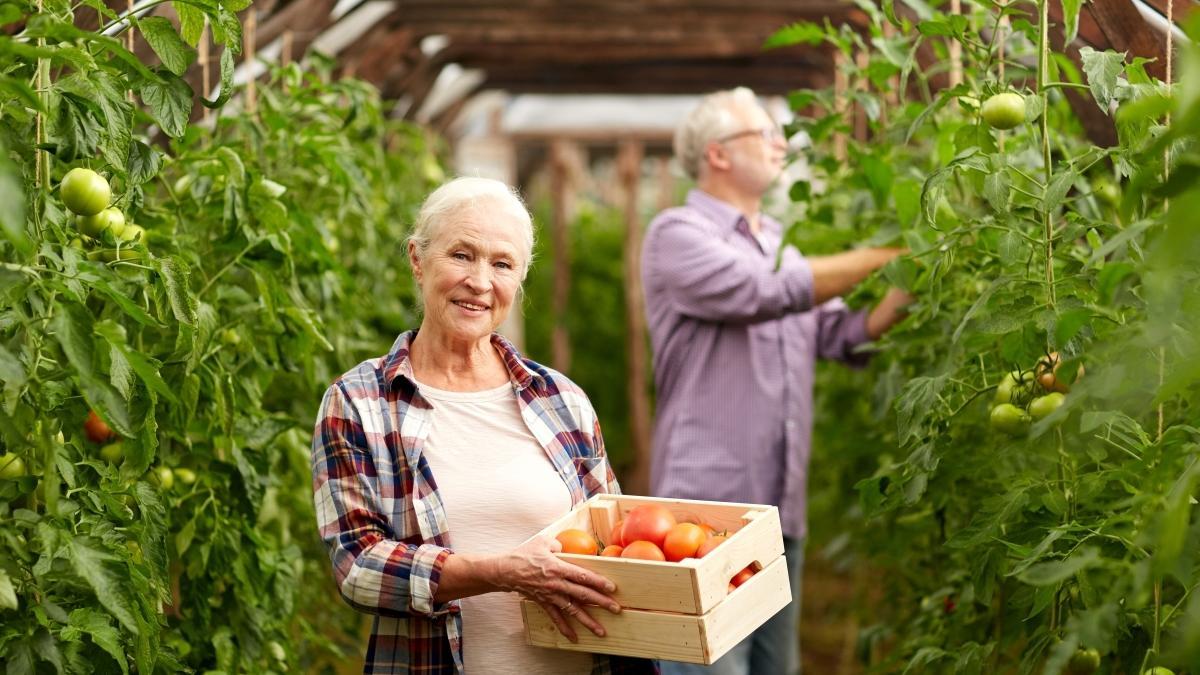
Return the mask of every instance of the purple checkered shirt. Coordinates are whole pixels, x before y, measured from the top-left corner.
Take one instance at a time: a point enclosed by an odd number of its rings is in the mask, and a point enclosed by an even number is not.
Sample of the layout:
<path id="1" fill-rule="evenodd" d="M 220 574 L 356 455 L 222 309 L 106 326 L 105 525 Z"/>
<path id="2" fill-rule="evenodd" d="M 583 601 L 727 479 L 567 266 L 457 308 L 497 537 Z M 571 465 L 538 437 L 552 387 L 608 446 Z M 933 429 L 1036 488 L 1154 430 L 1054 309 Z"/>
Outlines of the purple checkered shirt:
<path id="1" fill-rule="evenodd" d="M 336 380 L 327 390 L 318 415 L 312 445 L 313 488 L 319 531 L 330 553 L 335 581 L 343 598 L 356 609 L 375 615 L 364 664 L 364 673 L 443 674 L 463 673 L 462 624 L 459 601 L 434 602 L 442 570 L 453 549 L 445 508 L 423 450 L 433 408 L 414 385 L 409 350 L 416 331 L 401 333 L 386 356 L 365 361 Z M 575 506 L 598 493 L 620 493 L 607 459 L 598 420 L 584 392 L 562 374 L 521 356 L 506 339 L 493 334 L 492 341 L 502 355 L 517 395 L 522 417 L 566 485 Z M 596 655 L 592 675 L 658 673 L 653 661 Z M 488 461 L 487 448 L 480 448 L 480 461 Z"/>
<path id="2" fill-rule="evenodd" d="M 777 269 L 776 258 L 782 242 L 782 225 L 769 217 L 761 217 L 761 241 L 751 233 L 746 218 L 731 205 L 699 190 L 692 190 L 684 205 L 660 213 L 648 227 L 642 258 L 642 274 L 654 361 L 657 407 L 653 441 L 652 493 L 657 496 L 778 505 L 785 535 L 802 538 L 806 533 L 806 485 L 811 443 L 814 366 L 817 358 L 838 359 L 858 366 L 868 357 L 853 350 L 868 341 L 865 312 L 851 312 L 839 298 L 813 307 L 813 276 L 806 259 L 791 247 L 784 249 Z"/>

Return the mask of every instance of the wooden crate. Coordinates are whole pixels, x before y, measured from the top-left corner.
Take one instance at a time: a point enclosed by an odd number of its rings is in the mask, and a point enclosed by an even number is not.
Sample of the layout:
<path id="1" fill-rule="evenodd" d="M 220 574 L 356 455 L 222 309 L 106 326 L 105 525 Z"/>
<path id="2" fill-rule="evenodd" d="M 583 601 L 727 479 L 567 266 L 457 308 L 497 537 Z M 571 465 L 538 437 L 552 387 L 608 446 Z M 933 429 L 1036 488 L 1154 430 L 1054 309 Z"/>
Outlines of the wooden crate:
<path id="1" fill-rule="evenodd" d="M 579 642 L 573 644 L 559 633 L 548 616 L 535 602 L 521 602 L 527 641 L 531 645 L 581 651 L 711 664 L 792 600 L 777 508 L 771 506 L 598 494 L 542 531 L 552 536 L 570 527 L 590 531 L 607 543 L 612 527 L 638 504 L 659 503 L 670 509 L 679 521 L 705 522 L 720 530 L 732 530 L 732 536 L 703 559 L 688 559 L 673 563 L 559 553 L 559 558 L 593 571 L 613 581 L 618 588 L 612 597 L 625 609 L 618 616 L 599 608 L 588 608 L 591 615 L 605 627 L 607 635 L 601 639 L 576 623 Z M 735 591 L 729 592 L 730 578 L 749 564 L 759 571 Z"/>

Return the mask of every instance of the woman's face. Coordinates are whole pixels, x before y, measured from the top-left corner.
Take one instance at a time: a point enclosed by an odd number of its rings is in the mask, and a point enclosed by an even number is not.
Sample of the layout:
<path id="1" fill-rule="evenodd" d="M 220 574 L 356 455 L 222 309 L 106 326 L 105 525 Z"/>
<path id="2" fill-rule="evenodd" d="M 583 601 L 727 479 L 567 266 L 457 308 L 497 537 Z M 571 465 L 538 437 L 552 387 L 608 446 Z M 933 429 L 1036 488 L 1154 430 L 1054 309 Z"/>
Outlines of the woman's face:
<path id="1" fill-rule="evenodd" d="M 449 216 L 449 221 L 437 230 L 424 255 L 419 258 L 415 245 L 410 243 L 409 254 L 424 303 L 425 324 L 451 339 L 466 340 L 487 340 L 506 317 L 520 288 L 526 261 L 523 222 L 494 203 L 485 203 L 467 207 Z"/>

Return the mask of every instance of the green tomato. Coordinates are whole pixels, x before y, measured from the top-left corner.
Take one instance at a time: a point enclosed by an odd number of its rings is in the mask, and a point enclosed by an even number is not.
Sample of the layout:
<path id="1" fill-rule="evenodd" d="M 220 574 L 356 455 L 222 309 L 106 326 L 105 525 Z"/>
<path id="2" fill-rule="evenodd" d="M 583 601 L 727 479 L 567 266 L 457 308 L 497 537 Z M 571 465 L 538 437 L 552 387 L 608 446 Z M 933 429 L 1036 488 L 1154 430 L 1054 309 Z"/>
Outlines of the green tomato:
<path id="1" fill-rule="evenodd" d="M 174 484 L 174 473 L 169 467 L 163 466 L 155 468 L 151 476 L 152 480 L 160 486 L 164 490 L 170 490 Z"/>
<path id="2" fill-rule="evenodd" d="M 1097 649 L 1078 649 L 1071 657 L 1064 672 L 1068 675 L 1091 675 L 1099 669 L 1101 658 Z"/>
<path id="3" fill-rule="evenodd" d="M 104 178 L 94 171 L 84 168 L 74 168 L 65 175 L 60 187 L 62 202 L 73 212 L 82 216 L 89 216 L 96 215 L 109 206 L 112 196 L 110 184 Z"/>
<path id="4" fill-rule="evenodd" d="M 20 456 L 13 454 L 4 454 L 0 456 L 0 479 L 9 480 L 13 480 L 23 477 L 28 473 L 24 461 Z"/>
<path id="5" fill-rule="evenodd" d="M 142 253 L 135 249 L 128 247 L 124 247 L 118 250 L 116 249 L 107 249 L 97 252 L 103 261 L 109 263 L 118 261 L 138 261 L 142 259 Z M 91 253 L 88 259 L 92 259 Z"/>
<path id="6" fill-rule="evenodd" d="M 981 108 L 981 114 L 986 123 L 993 128 L 1001 130 L 1009 130 L 1025 122 L 1026 106 L 1024 98 L 1019 94 L 1011 92 L 1005 92 L 991 97 L 984 102 Z"/>
<path id="7" fill-rule="evenodd" d="M 103 459 L 112 464 L 120 464 L 124 459 L 125 454 L 122 441 L 104 445 L 100 450 L 100 454 Z"/>
<path id="8" fill-rule="evenodd" d="M 181 467 L 174 470 L 175 477 L 184 485 L 191 485 L 195 483 L 197 478 L 195 472 L 190 469 Z"/>
<path id="9" fill-rule="evenodd" d="M 1176 675 L 1173 671 L 1165 667 L 1157 666 L 1144 671 L 1143 675 Z"/>
<path id="10" fill-rule="evenodd" d="M 1099 177 L 1093 184 L 1093 193 L 1103 202 L 1111 206 L 1119 205 L 1121 198 L 1120 190 L 1114 182 L 1106 177 Z"/>
<path id="11" fill-rule="evenodd" d="M 1063 403 L 1065 399 L 1065 394 L 1058 392 L 1053 392 L 1046 395 L 1038 397 L 1032 400 L 1028 407 L 1028 411 L 1033 420 L 1040 420 L 1048 416 L 1060 407 Z"/>
<path id="12" fill-rule="evenodd" d="M 286 662 L 287 658 L 286 652 L 283 646 L 278 641 L 270 641 L 268 644 L 268 650 L 273 658 L 277 661 L 282 662 Z"/>
<path id="13" fill-rule="evenodd" d="M 1024 410 L 1010 403 L 1001 403 L 993 408 L 990 415 L 990 423 L 992 428 L 1013 436 L 1024 435 L 1030 426 L 1030 417 Z"/>
<path id="14" fill-rule="evenodd" d="M 89 216 L 78 216 L 77 221 L 77 227 L 84 234 L 93 238 L 100 238 L 104 230 L 112 231 L 113 235 L 119 237 L 126 228 L 126 221 L 123 213 L 115 207 L 109 207 L 96 214 Z"/>
<path id="15" fill-rule="evenodd" d="M 998 385 L 993 399 L 993 403 L 1013 403 L 1025 398 L 1032 392 L 1033 380 L 1033 374 L 1028 372 L 1023 374 L 1018 371 L 1012 371 L 1004 376 Z"/>
<path id="16" fill-rule="evenodd" d="M 135 224 L 130 223 L 125 225 L 122 232 L 116 233 L 122 241 L 129 242 L 139 242 L 144 240 L 145 232 L 143 228 Z"/>

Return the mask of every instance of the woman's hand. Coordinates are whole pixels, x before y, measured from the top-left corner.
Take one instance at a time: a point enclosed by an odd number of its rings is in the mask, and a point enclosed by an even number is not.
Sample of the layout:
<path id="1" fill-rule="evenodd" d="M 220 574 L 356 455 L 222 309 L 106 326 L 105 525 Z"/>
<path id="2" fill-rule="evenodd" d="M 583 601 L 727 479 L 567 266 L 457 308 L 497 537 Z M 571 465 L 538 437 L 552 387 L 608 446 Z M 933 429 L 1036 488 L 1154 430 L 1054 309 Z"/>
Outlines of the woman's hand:
<path id="1" fill-rule="evenodd" d="M 604 637 L 605 629 L 585 610 L 584 605 L 596 605 L 618 614 L 622 608 L 608 595 L 615 591 L 615 585 L 604 577 L 581 567 L 561 561 L 553 554 L 561 550 L 561 544 L 553 537 L 543 536 L 532 539 L 512 551 L 492 557 L 492 584 L 504 590 L 518 592 L 537 603 L 545 610 L 561 633 L 573 642 L 577 642 L 577 636 L 568 619 L 573 617 L 598 636 Z"/>

